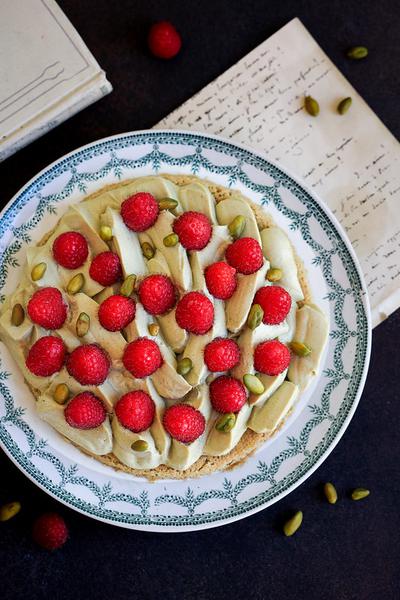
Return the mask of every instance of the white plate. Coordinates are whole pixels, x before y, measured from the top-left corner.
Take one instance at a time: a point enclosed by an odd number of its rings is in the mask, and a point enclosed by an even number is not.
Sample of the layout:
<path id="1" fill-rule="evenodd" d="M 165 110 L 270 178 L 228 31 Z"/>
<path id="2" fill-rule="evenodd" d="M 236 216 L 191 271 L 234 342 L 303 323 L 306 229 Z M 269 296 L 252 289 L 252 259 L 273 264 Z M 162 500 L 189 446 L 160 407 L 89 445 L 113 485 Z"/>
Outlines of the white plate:
<path id="1" fill-rule="evenodd" d="M 2 448 L 27 476 L 55 498 L 88 516 L 121 526 L 152 531 L 185 531 L 214 527 L 248 516 L 279 500 L 306 479 L 330 453 L 348 425 L 361 395 L 369 362 L 371 330 L 367 294 L 358 262 L 346 236 L 328 209 L 294 178 L 256 152 L 217 137 L 173 131 L 145 131 L 111 137 L 81 148 L 58 160 L 35 177 L 10 201 L 0 216 L 0 284 L 1 300 L 15 288 L 28 246 L 37 241 L 53 226 L 69 205 L 107 184 L 132 177 L 165 172 L 197 175 L 223 185 L 237 188 L 254 201 L 266 207 L 277 223 L 287 231 L 306 267 L 315 300 L 329 316 L 331 325 L 328 345 L 320 375 L 312 387 L 302 395 L 296 409 L 282 430 L 235 471 L 217 473 L 197 479 L 178 481 L 167 480 L 153 483 L 115 471 L 86 456 L 37 417 L 32 396 L 4 345 L 0 343 L 0 440 Z"/>

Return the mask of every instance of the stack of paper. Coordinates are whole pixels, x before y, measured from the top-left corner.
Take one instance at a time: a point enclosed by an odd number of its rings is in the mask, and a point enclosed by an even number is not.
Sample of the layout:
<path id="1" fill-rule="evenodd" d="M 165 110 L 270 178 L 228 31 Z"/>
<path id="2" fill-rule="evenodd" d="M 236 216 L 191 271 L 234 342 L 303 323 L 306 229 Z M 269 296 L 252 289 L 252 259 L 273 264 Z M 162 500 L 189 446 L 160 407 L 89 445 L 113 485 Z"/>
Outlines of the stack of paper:
<path id="1" fill-rule="evenodd" d="M 294 19 L 227 71 L 159 123 L 158 128 L 194 129 L 225 136 L 263 151 L 301 179 L 327 203 L 346 230 L 361 262 L 370 295 L 373 325 L 377 325 L 400 305 L 400 146 L 392 135 L 325 54 L 299 20 Z M 308 115 L 303 107 L 305 95 L 311 95 L 318 100 L 321 110 L 317 118 Z M 354 101 L 348 113 L 342 116 L 338 114 L 336 108 L 339 101 L 349 95 Z"/>
<path id="2" fill-rule="evenodd" d="M 56 3 L 52 0 L 0 0 L 0 161 L 66 119 L 111 91 L 111 86 L 100 67 L 76 31 Z"/>

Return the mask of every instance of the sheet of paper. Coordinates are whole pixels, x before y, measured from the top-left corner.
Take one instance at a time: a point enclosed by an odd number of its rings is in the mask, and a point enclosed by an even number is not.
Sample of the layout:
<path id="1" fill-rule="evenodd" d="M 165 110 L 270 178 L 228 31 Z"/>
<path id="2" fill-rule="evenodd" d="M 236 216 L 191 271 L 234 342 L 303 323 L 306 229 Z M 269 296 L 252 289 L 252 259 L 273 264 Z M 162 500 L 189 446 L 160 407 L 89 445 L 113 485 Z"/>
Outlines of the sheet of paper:
<path id="1" fill-rule="evenodd" d="M 106 79 L 104 73 L 78 34 L 54 0 L 0 0 L 0 160 L 23 145 L 85 106 L 111 91 L 111 86 Z"/>
<path id="2" fill-rule="evenodd" d="M 368 287 L 374 326 L 383 320 L 400 305 L 400 145 L 330 60 L 298 19 L 294 19 L 236 64 L 159 123 L 156 128 L 192 129 L 225 136 L 263 151 L 301 179 L 327 203 L 346 230 L 360 260 Z M 305 95 L 312 95 L 320 103 L 320 115 L 316 118 L 307 114 L 303 107 Z M 341 98 L 352 96 L 353 103 L 348 113 L 342 116 L 337 113 L 336 107 Z"/>

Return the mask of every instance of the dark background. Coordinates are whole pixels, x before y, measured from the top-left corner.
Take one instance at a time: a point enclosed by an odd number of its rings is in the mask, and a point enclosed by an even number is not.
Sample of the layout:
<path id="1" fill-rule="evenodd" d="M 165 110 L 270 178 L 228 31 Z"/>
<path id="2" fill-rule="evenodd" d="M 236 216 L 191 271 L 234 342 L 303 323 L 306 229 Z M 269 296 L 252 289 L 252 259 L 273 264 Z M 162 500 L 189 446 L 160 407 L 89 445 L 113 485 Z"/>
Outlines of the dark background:
<path id="1" fill-rule="evenodd" d="M 372 358 L 367 384 L 355 416 L 339 445 L 314 475 L 288 497 L 268 509 L 231 525 L 198 533 L 154 534 L 125 530 L 88 519 L 57 503 L 29 482 L 1 453 L 0 503 L 18 498 L 24 506 L 19 516 L 0 526 L 0 597 L 5 598 L 122 598 L 137 599 L 178 598 L 185 600 L 214 598 L 361 600 L 399 600 L 400 539 L 399 416 L 399 368 L 400 310 L 374 331 Z M 298 16 L 334 62 L 394 134 L 400 136 L 399 75 L 400 53 L 400 8 L 397 0 L 364 1 L 256 0 L 169 1 L 145 0 L 59 0 L 60 4 L 106 72 L 114 87 L 113 93 L 0 164 L 0 201 L 4 205 L 19 188 L 42 168 L 70 150 L 104 136 L 137 129 L 149 128 L 294 17 Z M 53 555 L 36 548 L 29 537 L 33 517 L 48 509 L 60 511 L 70 527 L 70 541 Z M 153 58 L 146 52 L 145 33 L 153 21 L 171 19 L 183 36 L 183 50 L 176 59 L 167 63 Z M 292 509 L 304 510 L 304 525 L 294 538 L 284 538 L 280 528 L 283 520 Z M 321 496 L 321 485 L 328 480 L 335 482 L 341 497 L 336 506 L 329 506 Z M 367 45 L 371 53 L 366 60 L 354 63 L 345 58 L 345 49 L 358 43 Z M 358 485 L 372 489 L 370 497 L 358 503 L 350 500 L 347 492 Z"/>

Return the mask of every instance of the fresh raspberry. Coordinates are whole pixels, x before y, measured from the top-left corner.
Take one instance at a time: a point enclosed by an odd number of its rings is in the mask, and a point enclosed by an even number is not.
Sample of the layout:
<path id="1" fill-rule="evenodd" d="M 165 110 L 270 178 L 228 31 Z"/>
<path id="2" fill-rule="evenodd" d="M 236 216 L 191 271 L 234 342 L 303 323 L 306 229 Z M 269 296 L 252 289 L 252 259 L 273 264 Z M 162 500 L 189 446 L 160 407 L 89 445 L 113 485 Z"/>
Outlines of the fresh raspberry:
<path id="1" fill-rule="evenodd" d="M 90 277 L 101 285 L 106 286 L 104 287 L 110 286 L 117 282 L 122 276 L 122 269 L 119 257 L 118 255 L 110 251 L 106 251 L 97 255 L 92 261 L 89 271 Z"/>
<path id="2" fill-rule="evenodd" d="M 64 519 L 56 513 L 45 513 L 35 520 L 32 531 L 32 535 L 33 539 L 38 545 L 47 550 L 54 550 L 60 548 L 67 541 L 68 535 L 68 530 Z"/>
<path id="3" fill-rule="evenodd" d="M 210 294 L 219 299 L 226 300 L 232 296 L 237 286 L 236 270 L 225 262 L 218 262 L 208 266 L 205 271 L 205 278 L 207 287 Z"/>
<path id="4" fill-rule="evenodd" d="M 192 211 L 189 211 L 184 213 L 175 220 L 173 226 L 173 231 L 178 235 L 181 245 L 188 250 L 202 250 L 209 243 L 212 233 L 212 227 L 208 217 L 201 213 Z"/>
<path id="5" fill-rule="evenodd" d="M 226 250 L 225 255 L 227 262 L 239 272 L 246 275 L 254 273 L 260 269 L 263 263 L 263 255 L 261 247 L 256 239 L 248 237 L 238 239 L 228 246 Z"/>
<path id="6" fill-rule="evenodd" d="M 61 292 L 57 288 L 51 287 L 45 287 L 36 291 L 29 300 L 27 307 L 27 311 L 31 321 L 46 329 L 53 330 L 62 327 L 67 317 L 67 306 L 63 299 Z"/>
<path id="7" fill-rule="evenodd" d="M 151 52 L 156 57 L 164 59 L 170 59 L 177 55 L 181 48 L 181 39 L 179 34 L 175 28 L 170 22 L 164 21 L 153 24 L 148 35 L 148 45 Z"/>
<path id="8" fill-rule="evenodd" d="M 67 422 L 71 427 L 84 430 L 97 428 L 106 420 L 106 410 L 102 401 L 91 392 L 83 392 L 78 394 L 70 400 L 64 411 L 64 415 Z"/>
<path id="9" fill-rule="evenodd" d="M 227 338 L 217 338 L 206 345 L 204 352 L 204 360 L 207 367 L 211 372 L 217 372 L 228 371 L 238 364 L 240 359 L 240 351 L 237 344 L 234 340 Z"/>
<path id="10" fill-rule="evenodd" d="M 173 308 L 176 302 L 176 291 L 174 286 L 169 277 L 159 274 L 155 274 L 147 277 L 141 282 L 138 292 L 140 301 L 147 312 L 153 315 L 160 315 L 164 314 Z"/>
<path id="11" fill-rule="evenodd" d="M 115 413 L 122 426 L 136 433 L 142 432 L 150 427 L 154 419 L 155 411 L 155 404 L 151 397 L 143 391 L 137 390 L 125 394 L 120 398 L 115 406 Z"/>
<path id="12" fill-rule="evenodd" d="M 239 380 L 229 376 L 222 375 L 213 380 L 210 384 L 209 389 L 211 404 L 216 411 L 220 413 L 237 413 L 245 403 L 247 399 L 246 390 L 243 384 Z"/>
<path id="13" fill-rule="evenodd" d="M 69 374 L 77 380 L 82 385 L 99 385 L 103 383 L 107 377 L 110 367 L 110 362 L 108 357 L 102 348 L 95 344 L 87 344 L 76 347 L 67 358 L 66 365 Z"/>
<path id="14" fill-rule="evenodd" d="M 283 288 L 279 286 L 271 286 L 273 285 L 260 288 L 257 292 L 254 298 L 254 303 L 258 304 L 262 307 L 264 314 L 263 319 L 263 323 L 273 325 L 281 323 L 286 317 L 290 310 L 292 301 L 289 293 Z"/>
<path id="15" fill-rule="evenodd" d="M 125 328 L 128 324 L 132 322 L 135 317 L 136 309 L 135 301 L 133 299 L 120 295 L 112 295 L 101 303 L 98 312 L 98 317 L 102 326 L 109 331 L 119 331 Z"/>
<path id="16" fill-rule="evenodd" d="M 156 200 L 150 193 L 139 192 L 127 198 L 121 205 L 121 215 L 126 226 L 130 229 L 136 232 L 142 232 L 149 228 L 156 222 L 159 212 L 159 206 Z"/>
<path id="17" fill-rule="evenodd" d="M 283 372 L 289 365 L 291 356 L 288 348 L 278 340 L 268 340 L 257 345 L 254 351 L 254 368 L 260 372 L 271 376 L 275 376 Z"/>
<path id="18" fill-rule="evenodd" d="M 123 357 L 123 363 L 126 369 L 136 378 L 145 378 L 153 373 L 162 366 L 163 360 L 160 350 L 156 342 L 145 337 L 143 337 L 131 342 L 126 346 Z"/>
<path id="19" fill-rule="evenodd" d="M 69 269 L 75 269 L 81 267 L 88 257 L 88 245 L 86 240 L 82 234 L 74 231 L 69 231 L 61 234 L 54 241 L 52 249 L 55 261 L 63 267 Z"/>
<path id="20" fill-rule="evenodd" d="M 214 308 L 212 302 L 201 292 L 194 291 L 188 293 L 181 298 L 177 305 L 175 317 L 179 326 L 187 331 L 198 335 L 202 335 L 208 332 L 212 327 L 214 320 Z"/>
<path id="21" fill-rule="evenodd" d="M 27 368 L 36 376 L 45 377 L 52 375 L 57 372 L 60 371 L 64 363 L 66 351 L 62 340 L 58 337 L 49 335 L 38 339 L 30 349 L 26 361 Z"/>
<path id="22" fill-rule="evenodd" d="M 176 404 L 166 409 L 164 414 L 163 421 L 164 428 L 171 437 L 183 443 L 192 443 L 204 433 L 206 423 L 203 414 L 192 406 L 187 404 Z"/>

